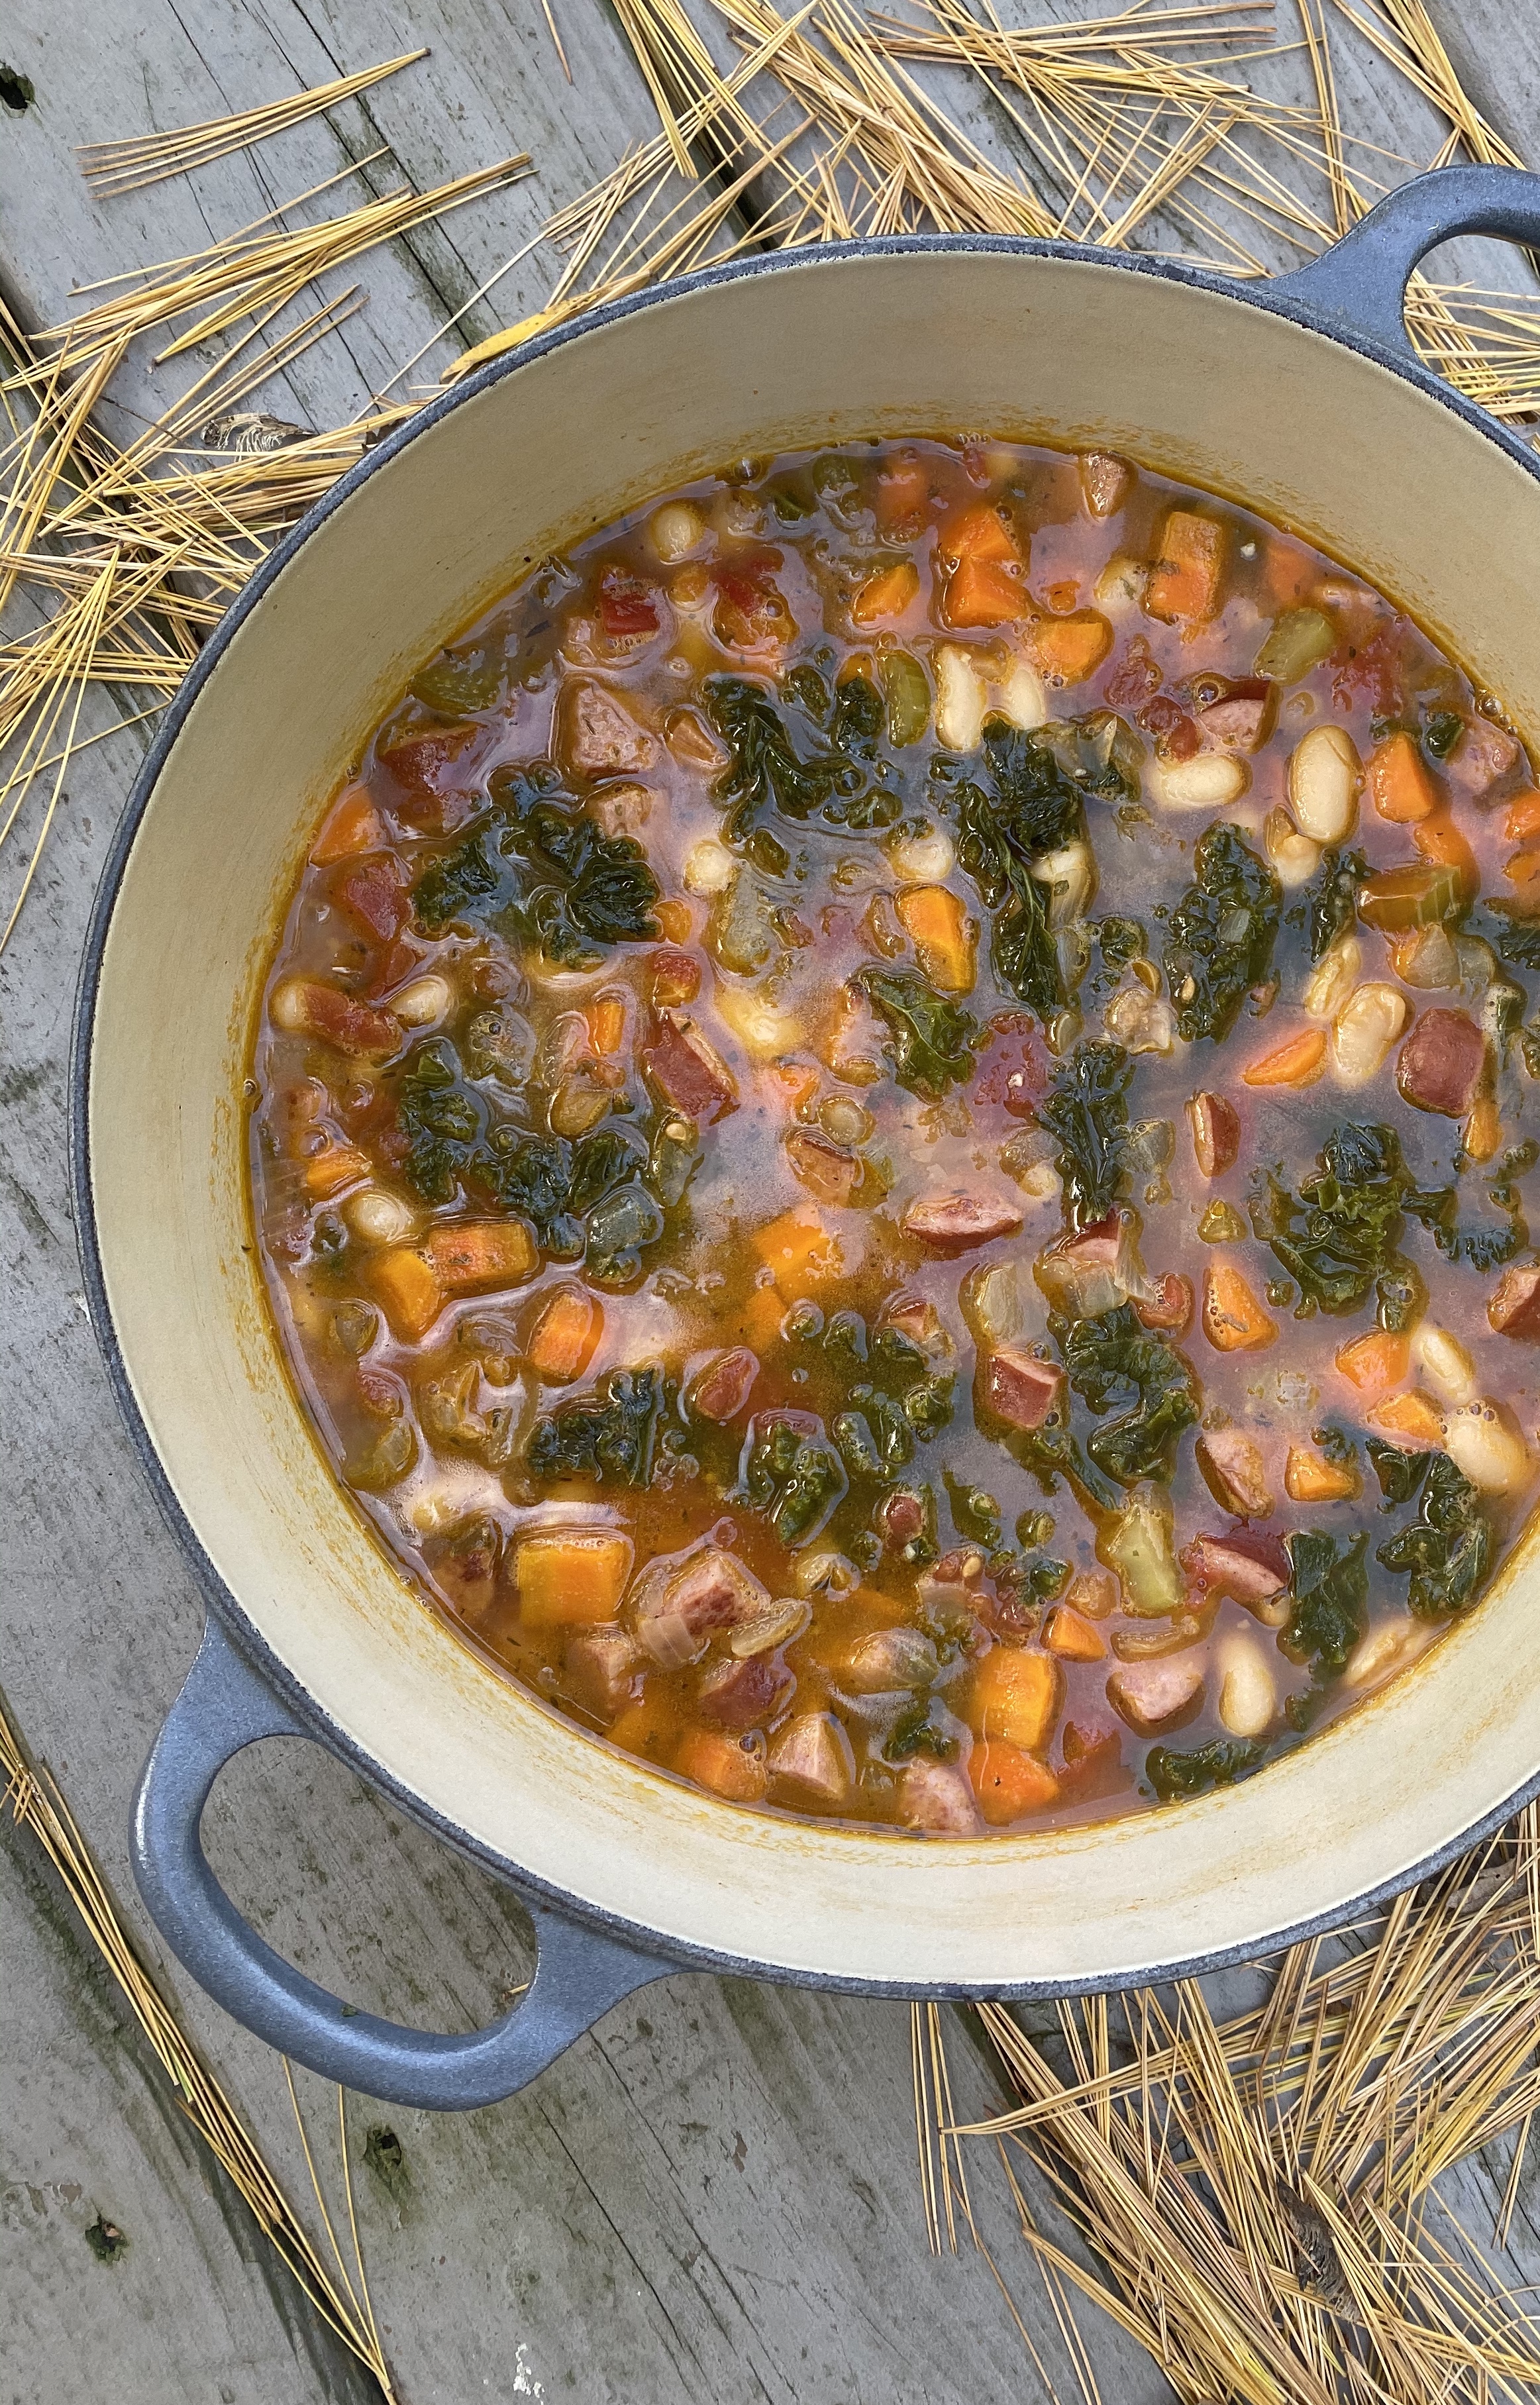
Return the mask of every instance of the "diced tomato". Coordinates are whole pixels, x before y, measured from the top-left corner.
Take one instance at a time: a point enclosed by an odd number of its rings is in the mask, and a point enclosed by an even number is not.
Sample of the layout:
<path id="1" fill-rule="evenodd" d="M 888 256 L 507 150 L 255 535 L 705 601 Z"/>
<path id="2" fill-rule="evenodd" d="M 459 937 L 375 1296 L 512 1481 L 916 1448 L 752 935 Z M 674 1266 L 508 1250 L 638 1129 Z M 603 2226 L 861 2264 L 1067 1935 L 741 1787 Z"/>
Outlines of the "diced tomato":
<path id="1" fill-rule="evenodd" d="M 380 765 L 398 790 L 393 806 L 400 819 L 425 832 L 447 833 L 467 815 L 470 796 L 479 782 L 473 767 L 473 750 L 481 730 L 473 725 L 423 730 L 403 738 L 379 754 Z"/>
<path id="2" fill-rule="evenodd" d="M 1102 686 L 1103 696 L 1111 708 L 1121 710 L 1143 702 L 1158 692 L 1163 680 L 1161 668 L 1143 636 L 1136 636 L 1129 642 L 1123 655 L 1109 674 Z"/>
<path id="3" fill-rule="evenodd" d="M 619 568 L 613 567 L 605 570 L 600 581 L 599 601 L 600 623 L 605 635 L 613 638 L 654 635 L 659 630 L 659 616 L 654 589 Z"/>
<path id="4" fill-rule="evenodd" d="M 394 859 L 384 858 L 369 861 L 340 877 L 335 889 L 337 903 L 358 925 L 385 943 L 394 938 L 410 914 L 410 898 L 399 877 Z"/>
<path id="5" fill-rule="evenodd" d="M 1174 696 L 1157 693 L 1137 714 L 1137 724 L 1141 730 L 1154 737 L 1157 748 L 1163 757 L 1178 761 L 1193 758 L 1201 747 L 1202 736 L 1195 720 L 1185 711 Z"/>

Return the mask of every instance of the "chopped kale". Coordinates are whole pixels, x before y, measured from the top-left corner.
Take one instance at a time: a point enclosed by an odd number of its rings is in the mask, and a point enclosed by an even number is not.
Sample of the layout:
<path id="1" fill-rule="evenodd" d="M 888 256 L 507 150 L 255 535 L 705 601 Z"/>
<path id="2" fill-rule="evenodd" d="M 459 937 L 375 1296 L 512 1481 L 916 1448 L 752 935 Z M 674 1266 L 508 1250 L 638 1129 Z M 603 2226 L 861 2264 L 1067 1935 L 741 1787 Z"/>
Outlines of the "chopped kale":
<path id="1" fill-rule="evenodd" d="M 732 757 L 713 789 L 713 797 L 729 809 L 723 831 L 729 841 L 747 838 L 760 812 L 770 808 L 797 823 L 818 816 L 829 823 L 865 827 L 893 823 L 902 810 L 901 795 L 883 789 L 870 773 L 872 756 L 886 716 L 882 697 L 867 679 L 854 679 L 832 695 L 815 669 L 806 667 L 794 670 L 784 683 L 780 701 L 759 683 L 736 676 L 713 676 L 705 681 L 704 700 L 708 718 Z M 833 749 L 823 749 L 820 738 L 827 735 Z"/>
<path id="2" fill-rule="evenodd" d="M 943 1481 L 954 1527 L 963 1539 L 993 1550 L 1000 1545 L 1002 1532 L 1001 1514 L 997 1500 L 985 1490 L 955 1477 L 950 1470 L 943 1470 Z"/>
<path id="3" fill-rule="evenodd" d="M 1429 1619 L 1462 1614 L 1476 1602 L 1493 1559 L 1495 1533 L 1480 1495 L 1446 1455 L 1430 1457 L 1417 1522 L 1391 1538 L 1378 1549 L 1377 1559 L 1390 1570 L 1410 1572 L 1407 1604 L 1413 1614 Z"/>
<path id="4" fill-rule="evenodd" d="M 1355 924 L 1357 893 L 1369 873 L 1367 858 L 1360 851 L 1345 851 L 1335 846 L 1324 851 L 1318 874 L 1305 896 L 1306 928 L 1311 962 L 1318 963 L 1339 936 Z"/>
<path id="5" fill-rule="evenodd" d="M 1465 721 L 1460 712 L 1452 710 L 1435 710 L 1429 714 L 1422 726 L 1421 738 L 1424 749 L 1433 759 L 1441 763 L 1447 759 L 1464 729 Z"/>
<path id="6" fill-rule="evenodd" d="M 1059 849 L 1084 836 L 1085 825 L 1081 789 L 1038 735 L 1021 730 L 1001 717 L 990 717 L 983 729 L 984 764 L 994 817 L 1009 830 L 1013 845 L 1025 855 L 1038 855 Z"/>
<path id="7" fill-rule="evenodd" d="M 397 1089 L 397 1121 L 410 1146 L 403 1164 L 406 1179 L 424 1201 L 440 1204 L 453 1201 L 483 1132 L 482 1107 L 461 1081 L 459 1062 L 450 1044 L 442 1040 L 421 1046 L 407 1061 Z"/>
<path id="8" fill-rule="evenodd" d="M 744 1453 L 742 1478 L 744 1500 L 765 1514 L 777 1540 L 789 1550 L 803 1546 L 818 1534 L 848 1489 L 848 1479 L 839 1453 L 825 1436 L 821 1425 L 810 1413 L 793 1413 L 756 1417 Z"/>
<path id="9" fill-rule="evenodd" d="M 1312 1429 L 1312 1439 L 1326 1461 L 1335 1467 L 1357 1469 L 1357 1448 L 1354 1440 L 1340 1427 L 1329 1424 Z"/>
<path id="10" fill-rule="evenodd" d="M 1230 1784 L 1244 1777 L 1262 1762 L 1265 1749 L 1259 1741 L 1222 1737 L 1193 1750 L 1178 1751 L 1163 1746 L 1153 1747 L 1146 1757 L 1145 1771 L 1162 1802 L 1195 1797 L 1220 1784 Z"/>
<path id="11" fill-rule="evenodd" d="M 1085 824 L 1081 788 L 1044 742 L 996 717 L 985 725 L 983 740 L 987 791 L 974 782 L 958 786 L 955 796 L 960 858 L 991 914 L 991 959 L 997 977 L 1044 1019 L 1061 1007 L 1067 998 L 1057 948 L 1050 927 L 1047 887 L 1031 873 L 1032 862 L 1084 837 Z"/>
<path id="12" fill-rule="evenodd" d="M 1115 1201 L 1123 1168 L 1122 1141 L 1127 1123 L 1126 1094 L 1133 1072 L 1131 1061 L 1120 1046 L 1099 1042 L 1081 1046 L 1058 1069 L 1053 1092 L 1038 1105 L 1038 1117 L 1059 1141 L 1058 1165 L 1072 1225 L 1079 1230 L 1103 1217 Z"/>
<path id="13" fill-rule="evenodd" d="M 895 1764 L 908 1761 L 922 1753 L 941 1761 L 951 1761 L 957 1751 L 958 1739 L 934 1719 L 932 1698 L 918 1696 L 899 1713 L 882 1749 L 883 1760 Z"/>
<path id="14" fill-rule="evenodd" d="M 1070 720 L 1053 721 L 1034 731 L 1031 739 L 1040 752 L 1049 753 L 1065 775 L 1084 793 L 1116 805 L 1137 801 L 1144 746 L 1124 720 L 1104 709 Z"/>
<path id="15" fill-rule="evenodd" d="M 953 1414 L 953 1380 L 949 1377 L 932 1376 L 922 1379 L 902 1396 L 902 1409 L 907 1421 L 923 1442 L 930 1441 L 950 1424 Z"/>
<path id="16" fill-rule="evenodd" d="M 1523 969 L 1540 972 L 1540 920 L 1520 918 L 1504 912 L 1502 924 L 1496 935 L 1497 949 L 1505 960 Z M 1500 910 L 1503 907 L 1495 903 L 1492 907 Z"/>
<path id="17" fill-rule="evenodd" d="M 1051 1321 L 1071 1387 L 1098 1416 L 1122 1401 L 1132 1406 L 1091 1434 L 1086 1447 L 1093 1462 L 1119 1484 L 1127 1487 L 1147 1477 L 1170 1478 L 1175 1442 L 1199 1418 L 1200 1399 L 1191 1366 L 1160 1333 L 1143 1329 L 1132 1305 L 1125 1303 L 1099 1315 L 1069 1324 Z"/>
<path id="18" fill-rule="evenodd" d="M 664 1380 L 657 1366 L 636 1370 L 617 1369 L 609 1372 L 594 1395 L 572 1399 L 535 1422 L 527 1456 L 531 1473 L 543 1480 L 572 1479 L 645 1487 L 651 1477 L 658 1419 L 665 1400 Z"/>
<path id="19" fill-rule="evenodd" d="M 501 870 L 486 854 L 484 833 L 475 834 L 455 851 L 431 863 L 416 880 L 412 893 L 413 908 L 418 923 L 427 933 L 435 934 L 449 923 L 473 916 L 477 907 L 497 896 L 503 881 Z"/>
<path id="20" fill-rule="evenodd" d="M 1194 860 L 1194 880 L 1172 913 L 1162 962 L 1182 1039 L 1222 1038 L 1230 1033 L 1247 992 L 1267 976 L 1279 917 L 1282 893 L 1274 872 L 1243 840 L 1239 828 L 1223 823 L 1210 826 L 1196 845 Z"/>
<path id="21" fill-rule="evenodd" d="M 1414 1210 L 1428 1198 L 1418 1195 L 1404 1163 L 1397 1136 L 1390 1127 L 1349 1125 L 1335 1132 L 1322 1147 L 1316 1174 L 1303 1183 L 1297 1202 L 1282 1186 L 1277 1169 L 1260 1169 L 1253 1177 L 1249 1204 L 1254 1235 L 1269 1245 L 1278 1261 L 1301 1288 L 1297 1317 L 1319 1309 L 1335 1316 L 1357 1309 L 1396 1260 L 1404 1210 Z"/>
<path id="22" fill-rule="evenodd" d="M 865 1384 L 852 1391 L 852 1402 L 861 1407 L 841 1412 L 832 1422 L 830 1431 L 844 1466 L 852 1478 L 864 1477 L 883 1484 L 893 1483 L 913 1456 L 915 1434 L 900 1408 Z"/>
<path id="23" fill-rule="evenodd" d="M 1104 965 L 1110 972 L 1119 973 L 1135 960 L 1147 957 L 1147 935 L 1143 925 L 1135 919 L 1120 916 L 1109 916 L 1093 923 L 1092 928 L 1099 946 Z"/>
<path id="24" fill-rule="evenodd" d="M 573 1144 L 568 1185 L 567 1207 L 577 1216 L 586 1216 L 596 1204 L 629 1178 L 644 1174 L 648 1160 L 647 1146 L 634 1131 L 613 1128 L 596 1130 Z"/>
<path id="25" fill-rule="evenodd" d="M 1384 1509 L 1392 1509 L 1410 1500 L 1425 1475 L 1431 1456 L 1425 1453 L 1409 1453 L 1390 1444 L 1381 1439 L 1372 1437 L 1366 1440 L 1366 1449 L 1385 1502 Z"/>
<path id="26" fill-rule="evenodd" d="M 855 981 L 886 1023 L 893 1041 L 888 1052 L 897 1082 L 915 1094 L 937 1099 L 954 1085 L 967 1082 L 974 1071 L 973 1048 L 980 1034 L 977 1020 L 960 1006 L 936 993 L 924 977 L 911 971 L 869 967 L 857 972 Z"/>
<path id="27" fill-rule="evenodd" d="M 584 1247 L 584 1230 L 569 1205 L 572 1149 L 566 1140 L 530 1132 L 505 1124 L 494 1130 L 477 1157 L 476 1173 L 501 1207 L 530 1222 L 542 1249 L 560 1259 L 579 1258 Z"/>
<path id="28" fill-rule="evenodd" d="M 1366 1534 L 1360 1532 L 1339 1558 L 1336 1540 L 1316 1530 L 1295 1532 L 1285 1540 L 1292 1568 L 1290 1618 L 1281 1638 L 1284 1650 L 1296 1661 L 1312 1663 L 1318 1676 L 1339 1674 L 1363 1631 L 1367 1602 Z"/>
<path id="29" fill-rule="evenodd" d="M 507 815 L 500 839 L 502 851 L 518 862 L 520 892 L 504 914 L 514 935 L 533 941 L 555 964 L 572 967 L 597 965 L 606 949 L 620 940 L 654 941 L 660 933 L 652 909 L 661 892 L 641 847 L 629 837 L 606 837 L 593 818 L 549 799 L 530 800 L 524 808 Z"/>
<path id="30" fill-rule="evenodd" d="M 1486 1185 L 1486 1194 L 1493 1215 L 1474 1220 L 1462 1219 L 1458 1186 L 1406 1193 L 1404 1208 L 1428 1229 L 1440 1253 L 1454 1261 L 1471 1264 L 1482 1276 L 1513 1259 L 1528 1244 L 1528 1228 L 1522 1206 L 1509 1178 L 1502 1174 Z"/>

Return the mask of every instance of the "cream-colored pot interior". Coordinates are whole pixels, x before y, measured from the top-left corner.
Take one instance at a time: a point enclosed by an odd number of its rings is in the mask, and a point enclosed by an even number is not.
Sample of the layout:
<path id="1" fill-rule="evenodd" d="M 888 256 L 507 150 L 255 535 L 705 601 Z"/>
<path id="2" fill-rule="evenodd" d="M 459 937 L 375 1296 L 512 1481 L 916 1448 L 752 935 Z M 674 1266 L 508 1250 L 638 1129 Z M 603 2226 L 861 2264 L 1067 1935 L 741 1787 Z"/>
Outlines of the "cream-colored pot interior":
<path id="1" fill-rule="evenodd" d="M 925 1842 L 780 1822 L 696 1793 L 588 1738 L 476 1660 L 412 1594 L 336 1489 L 286 1383 L 247 1236 L 240 1084 L 275 919 L 325 798 L 416 663 L 546 553 L 676 478 L 746 454 L 876 434 L 994 432 L 1053 443 L 1112 447 L 1282 517 L 1407 603 L 1532 735 L 1540 730 L 1540 486 L 1486 438 L 1391 373 L 1236 299 L 1075 259 L 929 252 L 810 261 L 672 296 L 564 342 L 469 398 L 365 479 L 310 535 L 233 634 L 171 748 L 132 850 L 104 953 L 89 1094 L 92 1181 L 109 1310 L 141 1413 L 185 1517 L 240 1608 L 318 1709 L 409 1797 L 537 1881 L 673 1941 L 796 1976 L 955 1988 L 1101 1980 L 1259 1943 L 1392 1881 L 1493 1810 L 1540 1768 L 1540 1723 L 1532 1691 L 1537 1578 L 1532 1549 L 1420 1670 L 1253 1781 L 1190 1805 L 1054 1836 Z"/>

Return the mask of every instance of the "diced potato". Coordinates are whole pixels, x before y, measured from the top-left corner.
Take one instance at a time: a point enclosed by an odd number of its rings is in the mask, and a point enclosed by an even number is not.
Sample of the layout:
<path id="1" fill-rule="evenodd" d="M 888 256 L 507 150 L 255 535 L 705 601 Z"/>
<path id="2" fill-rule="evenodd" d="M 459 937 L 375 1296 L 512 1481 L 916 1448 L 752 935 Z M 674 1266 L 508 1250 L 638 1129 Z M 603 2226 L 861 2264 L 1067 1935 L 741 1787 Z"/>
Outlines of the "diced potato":
<path id="1" fill-rule="evenodd" d="M 419 1343 L 444 1305 L 445 1292 L 435 1270 L 423 1252 L 409 1246 L 395 1246 L 374 1257 L 364 1272 L 365 1284 L 384 1311 L 393 1333 L 401 1343 Z"/>
<path id="2" fill-rule="evenodd" d="M 944 885 L 911 885 L 900 891 L 895 904 L 897 915 L 914 944 L 921 969 L 934 986 L 945 992 L 967 993 L 975 982 L 976 925 L 968 918 L 960 897 Z"/>
<path id="3" fill-rule="evenodd" d="M 633 1552 L 631 1539 L 616 1531 L 564 1528 L 525 1535 L 518 1543 L 514 1572 L 522 1624 L 530 1630 L 613 1621 L 627 1585 Z"/>
<path id="4" fill-rule="evenodd" d="M 1028 1753 L 1043 1751 L 1050 1739 L 1057 1715 L 1062 1678 L 1054 1660 L 1045 1653 L 997 1645 L 977 1665 L 971 1679 L 964 1717 L 984 1740 L 999 1739 Z"/>

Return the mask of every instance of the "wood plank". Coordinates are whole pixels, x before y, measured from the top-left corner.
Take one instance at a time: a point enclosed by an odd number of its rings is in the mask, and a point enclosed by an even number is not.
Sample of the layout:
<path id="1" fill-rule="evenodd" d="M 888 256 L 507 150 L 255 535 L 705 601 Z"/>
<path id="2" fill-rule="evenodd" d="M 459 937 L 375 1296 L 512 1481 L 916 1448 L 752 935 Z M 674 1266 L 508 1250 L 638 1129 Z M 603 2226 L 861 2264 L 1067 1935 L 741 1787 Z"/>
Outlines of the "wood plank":
<path id="1" fill-rule="evenodd" d="M 665 2400 L 747 2394 L 803 2400 L 1030 2394 L 1018 2341 L 983 2260 L 926 2257 L 914 2173 L 903 2008 L 683 1976 L 631 2001 L 523 2098 L 467 2117 L 353 2110 L 361 2218 L 386 2342 L 413 2405 L 475 2392 Z M 348 415 L 500 260 L 653 120 L 611 19 L 554 0 L 578 80 L 570 92 L 553 61 L 537 0 L 447 0 L 386 12 L 353 0 L 216 0 L 191 19 L 154 0 L 130 23 L 94 0 L 28 1 L 8 14 L 2 49 L 38 86 L 37 110 L 0 120 L 2 271 L 35 323 L 62 314 L 70 280 L 197 246 L 389 136 L 418 186 L 521 146 L 536 152 L 542 177 L 364 263 L 371 312 L 290 373 L 267 404 L 320 425 Z M 1 969 L 0 1202 L 19 1300 L 0 1331 L 0 1429 L 12 1540 L 2 1610 L 10 1691 L 23 1724 L 51 1757 L 121 1893 L 129 1892 L 122 1830 L 135 1770 L 196 1643 L 198 1602 L 120 1432 L 80 1302 L 64 1181 L 63 1102 L 69 1001 L 91 890 L 144 740 L 129 733 L 80 756 L 35 901 Z M 179 2389 L 245 2399 L 362 2393 L 283 2296 L 134 2052 L 49 1901 L 48 1880 L 14 1849 L 7 1854 L 11 1972 L 26 2043 L 9 2051 L 7 2194 L 26 2305 L 0 2343 L 14 2390 L 51 2405 L 94 2391 L 155 2405 Z M 210 1811 L 210 1849 L 234 1896 L 276 1944 L 362 2004 L 456 2028 L 487 2017 L 527 1961 L 518 1906 L 311 1747 L 257 1748 L 232 1769 Z M 92 205 L 74 172 L 69 143 L 183 121 L 360 65 L 425 38 L 434 57 L 321 125 L 131 200 Z M 278 2064 L 179 1976 L 168 1976 L 192 2027 L 301 2197 L 304 2181 Z M 1540 119 L 1535 27 L 1487 0 L 1459 21 L 1522 142 Z M 1066 2357 L 994 2182 L 980 2173 L 982 2222 L 1063 2395 L 1074 2392 Z M 1089 2324 L 1104 2394 L 1133 2405 L 1167 2394 L 1157 2370 L 1101 2322 Z M 520 269 L 467 325 L 477 336 L 540 302 L 550 274 L 544 259 Z M 1378 84 L 1348 99 L 1409 150 L 1427 132 Z M 129 2229 L 130 2252 L 97 2267 L 78 2227 L 88 2201 Z M 363 2159 L 368 2130 L 388 2125 L 402 2143 L 405 2175 L 389 2184 Z M 987 2110 L 994 2090 L 968 2046 L 954 2049 L 968 2110 Z M 1474 2228 L 1490 2214 L 1494 2174 L 1476 2165 L 1458 2183 Z M 306 2102 L 326 2127 L 330 2094 L 305 2080 Z M 158 406 L 164 381 L 148 376 L 133 405 Z M 1534 2277 L 1540 2248 L 1526 2226 L 1522 2277 Z"/>

